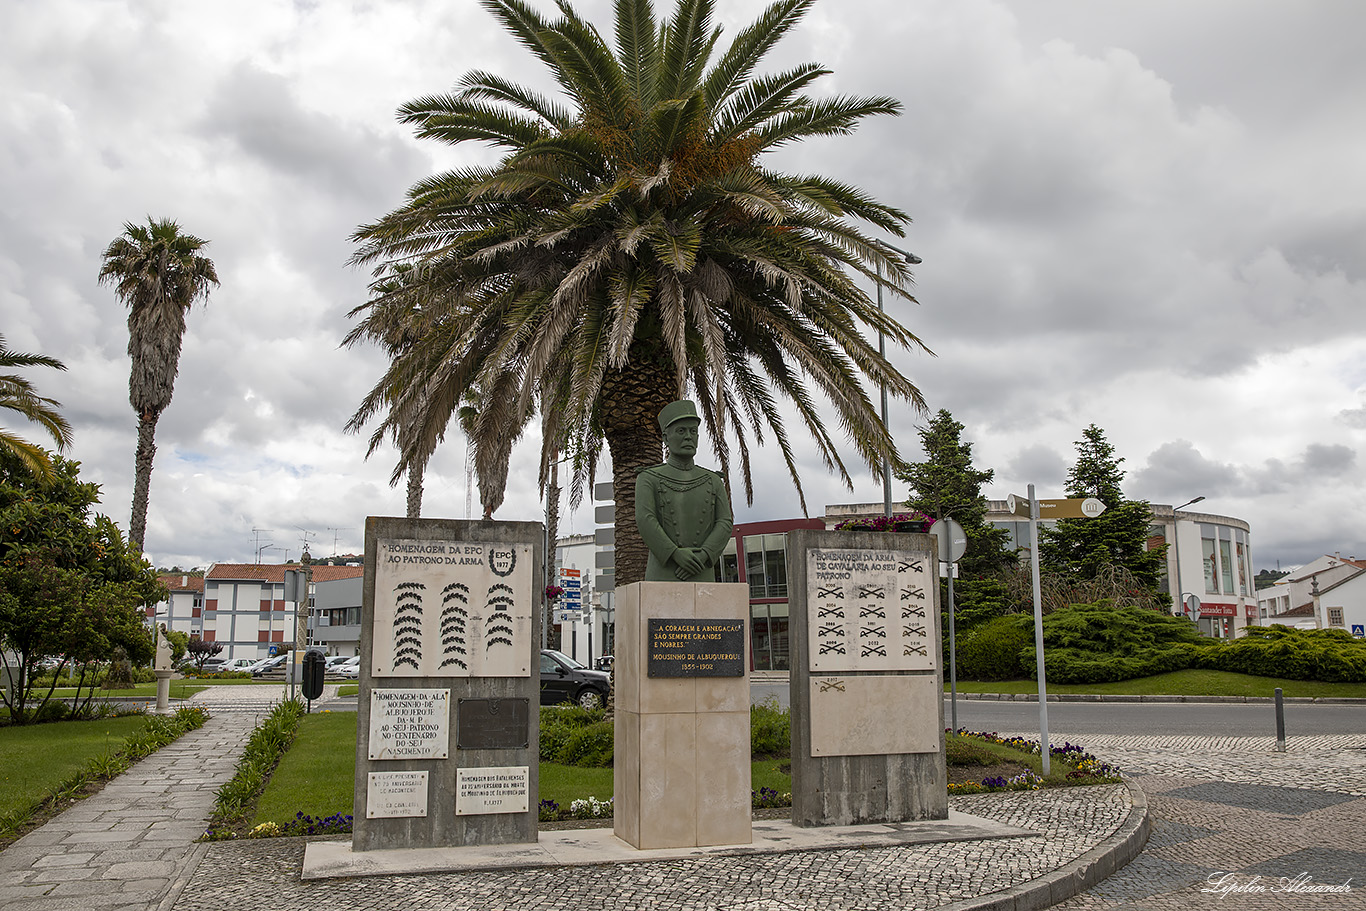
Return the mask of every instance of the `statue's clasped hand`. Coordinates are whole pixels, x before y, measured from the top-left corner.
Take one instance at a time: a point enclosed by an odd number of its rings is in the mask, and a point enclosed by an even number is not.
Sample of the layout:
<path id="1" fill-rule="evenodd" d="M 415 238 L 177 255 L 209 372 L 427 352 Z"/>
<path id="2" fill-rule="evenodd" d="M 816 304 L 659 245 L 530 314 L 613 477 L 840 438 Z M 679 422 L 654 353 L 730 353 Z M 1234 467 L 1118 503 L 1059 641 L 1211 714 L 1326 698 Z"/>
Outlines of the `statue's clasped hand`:
<path id="1" fill-rule="evenodd" d="M 673 560 L 676 565 L 675 575 L 680 580 L 688 580 L 702 572 L 709 564 L 709 555 L 703 548 L 677 548 L 674 553 Z"/>

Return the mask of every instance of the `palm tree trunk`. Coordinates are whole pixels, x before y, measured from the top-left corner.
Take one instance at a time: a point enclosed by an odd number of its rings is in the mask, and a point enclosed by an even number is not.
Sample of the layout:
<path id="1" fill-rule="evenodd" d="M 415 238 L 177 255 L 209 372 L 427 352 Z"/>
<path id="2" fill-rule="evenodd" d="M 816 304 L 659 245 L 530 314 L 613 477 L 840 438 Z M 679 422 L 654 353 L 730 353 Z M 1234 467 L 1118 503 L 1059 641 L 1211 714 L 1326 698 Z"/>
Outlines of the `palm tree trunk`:
<path id="1" fill-rule="evenodd" d="M 144 410 L 139 416 L 138 440 L 135 458 L 135 481 L 129 531 L 129 543 L 142 552 L 143 548 L 150 489 L 150 481 L 156 449 L 154 442 L 155 429 L 159 414 Z"/>
<path id="2" fill-rule="evenodd" d="M 559 506 L 560 489 L 558 483 L 558 465 L 559 451 L 557 447 L 550 452 L 551 461 L 549 478 L 546 491 L 547 503 L 547 551 L 546 558 L 547 576 L 546 585 L 557 584 L 555 568 L 556 543 L 558 532 Z M 551 620 L 550 614 L 552 606 L 547 598 L 542 597 L 543 612 L 542 639 L 542 648 L 547 644 Z"/>
<path id="3" fill-rule="evenodd" d="M 633 358 L 631 367 L 611 373 L 604 381 L 603 395 L 604 433 L 612 459 L 615 512 L 615 585 L 622 586 L 644 580 L 649 550 L 638 532 L 635 515 L 635 484 L 638 473 L 643 469 L 659 464 L 663 457 L 663 436 L 658 424 L 658 413 L 674 399 L 675 375 L 670 365 Z"/>
<path id="4" fill-rule="evenodd" d="M 407 485 L 407 518 L 414 519 L 421 517 L 421 510 L 424 487 L 425 463 L 415 462 L 409 465 Z"/>

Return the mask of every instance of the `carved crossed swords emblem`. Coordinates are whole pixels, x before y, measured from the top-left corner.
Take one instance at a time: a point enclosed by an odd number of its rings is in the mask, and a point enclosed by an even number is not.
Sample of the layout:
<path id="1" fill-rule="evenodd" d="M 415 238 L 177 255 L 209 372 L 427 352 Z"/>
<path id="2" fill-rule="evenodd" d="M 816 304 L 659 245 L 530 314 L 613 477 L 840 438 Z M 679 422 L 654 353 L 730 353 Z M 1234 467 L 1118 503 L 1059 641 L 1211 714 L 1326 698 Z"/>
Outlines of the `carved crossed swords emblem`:
<path id="1" fill-rule="evenodd" d="M 818 680 L 819 692 L 824 693 L 832 690 L 846 692 L 843 680 L 834 679 L 836 680 Z"/>
<path id="2" fill-rule="evenodd" d="M 909 619 L 913 616 L 925 619 L 925 608 L 908 605 L 903 605 L 901 612 L 901 620 Z"/>
<path id="3" fill-rule="evenodd" d="M 827 587 L 819 588 L 817 594 L 817 598 L 832 598 L 842 600 L 844 597 L 844 591 L 842 587 L 838 586 Z"/>
<path id="4" fill-rule="evenodd" d="M 884 587 L 868 584 L 860 584 L 858 592 L 858 598 L 862 599 L 869 598 L 883 599 L 885 595 Z"/>
<path id="5" fill-rule="evenodd" d="M 885 646 L 880 644 L 871 643 L 862 645 L 861 657 L 878 656 L 885 657 L 886 653 Z"/>
<path id="6" fill-rule="evenodd" d="M 910 586 L 905 588 L 901 589 L 901 601 L 909 600 L 912 598 L 919 600 L 924 600 L 925 595 L 923 587 Z"/>
<path id="7" fill-rule="evenodd" d="M 919 646 L 907 644 L 904 648 L 903 655 L 907 656 L 915 654 L 928 657 L 927 647 L 923 646 Z"/>
<path id="8" fill-rule="evenodd" d="M 903 627 L 903 635 L 908 636 L 913 636 L 924 637 L 926 634 L 926 629 L 924 626 L 912 625 L 907 625 Z"/>
<path id="9" fill-rule="evenodd" d="M 841 637 L 845 636 L 844 628 L 839 624 L 829 624 L 820 628 L 819 635 L 822 637 L 832 636 Z"/>
<path id="10" fill-rule="evenodd" d="M 882 606 L 876 605 L 861 607 L 859 617 L 861 618 L 874 617 L 880 619 L 885 619 L 885 610 Z"/>
<path id="11" fill-rule="evenodd" d="M 885 627 L 868 627 L 860 630 L 860 637 L 867 637 L 886 638 L 886 632 Z"/>
<path id="12" fill-rule="evenodd" d="M 846 651 L 842 643 L 822 643 L 820 649 L 819 654 L 823 655 L 833 653 L 843 655 Z"/>
<path id="13" fill-rule="evenodd" d="M 923 560 L 910 560 L 908 561 L 899 561 L 897 571 L 899 573 L 903 573 L 908 571 L 923 572 Z"/>
<path id="14" fill-rule="evenodd" d="M 826 618 L 830 617 L 843 619 L 845 616 L 842 606 L 821 606 L 818 610 L 818 618 Z"/>

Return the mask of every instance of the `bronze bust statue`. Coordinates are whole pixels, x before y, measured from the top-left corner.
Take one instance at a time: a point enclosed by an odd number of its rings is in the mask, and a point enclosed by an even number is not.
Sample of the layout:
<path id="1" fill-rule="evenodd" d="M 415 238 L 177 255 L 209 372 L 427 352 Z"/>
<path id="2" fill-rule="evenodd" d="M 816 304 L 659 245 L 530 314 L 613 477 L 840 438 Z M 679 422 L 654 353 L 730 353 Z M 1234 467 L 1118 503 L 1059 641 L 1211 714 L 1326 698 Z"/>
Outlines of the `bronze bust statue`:
<path id="1" fill-rule="evenodd" d="M 637 476 L 635 498 L 636 518 L 639 531 L 649 550 L 645 581 L 711 582 L 715 579 L 714 568 L 732 533 L 733 521 L 728 492 L 719 473 L 694 465 L 700 421 L 694 402 L 684 400 L 671 403 L 660 412 L 659 420 L 668 453 L 665 463 L 641 471 Z"/>

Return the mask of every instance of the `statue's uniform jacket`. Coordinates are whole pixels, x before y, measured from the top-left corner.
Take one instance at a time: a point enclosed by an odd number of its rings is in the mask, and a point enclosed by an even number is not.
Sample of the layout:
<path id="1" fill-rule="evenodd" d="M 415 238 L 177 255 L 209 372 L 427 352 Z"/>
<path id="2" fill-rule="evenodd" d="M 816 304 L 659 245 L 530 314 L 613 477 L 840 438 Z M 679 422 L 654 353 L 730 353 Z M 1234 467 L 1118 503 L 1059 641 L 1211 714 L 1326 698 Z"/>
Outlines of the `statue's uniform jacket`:
<path id="1" fill-rule="evenodd" d="M 636 483 L 636 515 L 638 527 L 649 550 L 645 579 L 653 581 L 709 582 L 714 580 L 714 567 L 732 534 L 733 517 L 724 481 L 718 473 L 696 466 L 686 470 L 664 463 L 639 472 Z M 702 548 L 709 556 L 705 570 L 693 578 L 678 580 L 675 571 L 677 567 L 668 557 L 678 547 Z"/>

